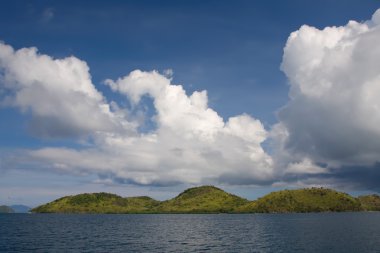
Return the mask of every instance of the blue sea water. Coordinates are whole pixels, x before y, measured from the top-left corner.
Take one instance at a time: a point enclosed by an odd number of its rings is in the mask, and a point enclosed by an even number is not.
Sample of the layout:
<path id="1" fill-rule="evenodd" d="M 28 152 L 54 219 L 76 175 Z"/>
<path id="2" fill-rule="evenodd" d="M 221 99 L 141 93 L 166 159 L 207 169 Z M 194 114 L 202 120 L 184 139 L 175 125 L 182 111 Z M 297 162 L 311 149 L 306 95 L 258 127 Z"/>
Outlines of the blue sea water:
<path id="1" fill-rule="evenodd" d="M 369 252 L 380 252 L 380 212 L 360 212 L 358 213 L 320 213 L 298 214 L 193 214 L 104 215 L 32 214 L 0 214 L 0 252 L 277 252 L 356 252 L 360 253 Z"/>

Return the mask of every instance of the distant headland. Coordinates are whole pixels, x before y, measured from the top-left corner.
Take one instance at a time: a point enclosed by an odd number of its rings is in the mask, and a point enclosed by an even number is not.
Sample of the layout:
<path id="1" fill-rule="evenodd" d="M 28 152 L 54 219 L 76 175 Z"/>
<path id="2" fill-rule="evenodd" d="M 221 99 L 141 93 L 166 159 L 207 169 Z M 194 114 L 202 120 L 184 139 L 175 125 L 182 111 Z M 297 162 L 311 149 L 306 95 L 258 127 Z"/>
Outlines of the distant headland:
<path id="1" fill-rule="evenodd" d="M 4 205 L 0 205 L 0 213 L 27 213 L 29 212 L 31 208 L 27 206 L 18 204 L 19 205 L 14 205 L 8 206 Z"/>
<path id="2" fill-rule="evenodd" d="M 361 196 L 356 198 L 346 193 L 324 188 L 309 188 L 293 190 L 284 190 L 271 193 L 253 201 L 248 200 L 226 192 L 214 186 L 201 186 L 199 187 L 189 188 L 174 198 L 166 201 L 159 201 L 146 196 L 134 197 L 122 197 L 114 194 L 106 193 L 88 193 L 71 196 L 67 196 L 37 207 L 30 211 L 34 213 L 102 213 L 106 214 L 151 213 L 289 213 L 298 212 L 302 213 L 311 212 L 337 212 L 360 211 L 380 211 L 380 196 L 376 195 L 371 195 Z"/>

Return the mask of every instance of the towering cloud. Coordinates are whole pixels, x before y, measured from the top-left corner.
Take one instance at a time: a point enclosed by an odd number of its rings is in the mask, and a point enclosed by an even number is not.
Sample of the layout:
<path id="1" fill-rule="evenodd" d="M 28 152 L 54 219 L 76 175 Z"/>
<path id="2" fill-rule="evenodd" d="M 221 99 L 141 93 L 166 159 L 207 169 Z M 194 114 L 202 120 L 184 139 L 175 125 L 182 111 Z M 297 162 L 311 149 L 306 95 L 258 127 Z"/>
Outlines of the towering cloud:
<path id="1" fill-rule="evenodd" d="M 364 174 L 363 166 L 374 166 L 380 159 L 380 63 L 380 9 L 373 15 L 372 20 L 362 23 L 351 21 L 345 26 L 337 27 L 327 27 L 322 30 L 305 25 L 290 35 L 285 48 L 281 68 L 289 79 L 290 85 L 290 101 L 279 113 L 280 123 L 274 127 L 274 134 L 278 139 L 281 135 L 281 156 L 291 162 L 287 169 L 301 173 L 317 172 L 323 170 L 320 166 L 329 168 L 329 173 L 338 173 L 341 177 L 344 172 L 344 168 L 361 166 Z"/>

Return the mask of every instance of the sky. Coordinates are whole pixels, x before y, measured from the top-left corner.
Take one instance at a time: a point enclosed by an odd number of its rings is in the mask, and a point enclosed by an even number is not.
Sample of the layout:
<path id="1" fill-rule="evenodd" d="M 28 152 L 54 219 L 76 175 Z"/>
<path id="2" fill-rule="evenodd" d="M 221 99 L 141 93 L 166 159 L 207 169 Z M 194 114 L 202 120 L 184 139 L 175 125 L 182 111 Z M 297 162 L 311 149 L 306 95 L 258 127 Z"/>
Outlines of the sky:
<path id="1" fill-rule="evenodd" d="M 378 193 L 380 189 L 380 66 L 380 2 L 375 0 L 323 1 L 211 1 L 3 1 L 0 11 L 0 204 L 24 204 L 35 206 L 63 196 L 87 192 L 110 192 L 125 196 L 147 195 L 161 200 L 171 198 L 186 188 L 205 184 L 214 185 L 249 199 L 254 199 L 274 190 L 315 186 L 332 188 L 353 194 Z"/>

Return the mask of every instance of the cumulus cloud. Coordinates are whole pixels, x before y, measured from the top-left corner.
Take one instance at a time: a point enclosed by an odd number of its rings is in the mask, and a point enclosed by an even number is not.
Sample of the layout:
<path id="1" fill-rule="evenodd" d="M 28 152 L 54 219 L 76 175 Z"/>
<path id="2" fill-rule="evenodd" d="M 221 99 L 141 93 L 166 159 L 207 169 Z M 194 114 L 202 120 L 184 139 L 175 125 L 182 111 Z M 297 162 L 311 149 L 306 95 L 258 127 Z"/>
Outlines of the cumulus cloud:
<path id="1" fill-rule="evenodd" d="M 272 177 L 272 160 L 262 149 L 261 144 L 266 138 L 267 133 L 260 121 L 245 114 L 233 117 L 226 122 L 213 110 L 207 106 L 207 91 L 195 92 L 188 96 L 182 86 L 172 84 L 171 80 L 155 71 L 147 72 L 136 70 L 125 77 L 114 81 L 107 79 L 106 83 L 115 91 L 125 95 L 132 104 L 137 105 L 143 96 L 148 95 L 153 99 L 153 104 L 157 112 L 155 119 L 158 128 L 148 133 L 141 133 L 137 136 L 124 135 L 115 133 L 99 134 L 95 137 L 96 147 L 80 151 L 57 148 L 48 148 L 30 152 L 32 157 L 54 166 L 59 169 L 90 172 L 95 172 L 102 176 L 109 176 L 120 182 L 131 182 L 139 184 L 147 184 L 164 185 L 180 183 L 198 184 L 203 182 L 228 182 L 226 175 L 237 175 L 259 182 Z"/>
<path id="2" fill-rule="evenodd" d="M 272 135 L 276 138 L 279 158 L 277 162 L 290 172 L 307 173 L 323 172 L 327 167 L 329 174 L 343 174 L 346 168 L 357 168 L 365 173 L 363 166 L 371 167 L 380 161 L 380 98 L 380 9 L 373 15 L 372 20 L 362 23 L 350 20 L 345 26 L 335 27 L 327 27 L 321 30 L 310 26 L 305 25 L 290 35 L 284 49 L 283 61 L 281 67 L 288 78 L 290 83 L 290 102 L 278 112 L 279 122 L 273 129 Z"/>
<path id="3" fill-rule="evenodd" d="M 0 43 L 0 87 L 1 105 L 16 107 L 31 116 L 31 130 L 43 136 L 59 137 L 88 135 L 94 141 L 80 148 L 48 147 L 26 151 L 22 166 L 32 166 L 66 173 L 99 175 L 99 182 L 114 182 L 147 185 L 171 185 L 181 183 L 199 184 L 205 183 L 252 184 L 285 184 L 338 186 L 347 185 L 378 189 L 380 146 L 380 63 L 380 9 L 369 21 L 362 23 L 350 21 L 344 26 L 319 29 L 305 25 L 290 35 L 285 47 L 281 68 L 288 78 L 290 83 L 289 102 L 278 111 L 278 121 L 268 133 L 260 121 L 247 114 L 243 114 L 224 119 L 208 105 L 207 91 L 196 91 L 188 95 L 182 85 L 174 84 L 172 80 L 173 70 L 167 70 L 162 73 L 136 70 L 116 80 L 106 80 L 105 84 L 113 91 L 122 95 L 130 105 L 130 111 L 114 101 L 109 101 L 98 91 L 93 83 L 86 63 L 74 57 L 59 59 L 39 54 L 35 48 L 24 48 L 16 51 L 10 46 Z M 154 116 L 139 110 L 148 97 L 152 101 Z M 141 113 L 153 123 L 148 130 L 142 131 Z M 271 144 L 271 156 L 261 146 L 266 141 Z"/>
<path id="4" fill-rule="evenodd" d="M 111 111 L 111 107 L 92 83 L 88 65 L 84 62 L 75 57 L 69 57 L 62 59 L 54 59 L 48 55 L 39 54 L 36 48 L 23 48 L 16 51 L 10 46 L 0 42 L 0 88 L 2 92 L 2 104 L 19 108 L 22 112 L 31 114 L 32 118 L 30 126 L 33 133 L 46 137 L 66 137 L 92 133 L 98 131 L 120 131 L 128 126 L 117 114 Z"/>
<path id="5" fill-rule="evenodd" d="M 246 114 L 231 117 L 226 121 L 215 111 L 208 107 L 207 91 L 196 91 L 188 96 L 181 85 L 172 84 L 172 71 L 161 74 L 155 71 L 147 72 L 136 70 L 124 77 L 117 80 L 106 80 L 106 84 L 114 91 L 124 95 L 126 100 L 130 102 L 132 108 L 141 105 L 143 96 L 151 97 L 156 114 L 152 117 L 156 127 L 147 132 L 138 132 L 139 126 L 138 121 L 133 121 L 134 115 L 122 108 L 114 101 L 108 102 L 92 83 L 87 64 L 76 58 L 54 59 L 46 55 L 39 55 L 36 48 L 25 48 L 15 51 L 8 45 L 0 44 L 0 64 L 2 89 L 7 90 L 1 102 L 9 106 L 13 106 L 31 114 L 34 131 L 50 136 L 58 136 L 86 134 L 91 136 L 94 144 L 77 149 L 61 147 L 48 147 L 27 151 L 27 156 L 34 166 L 68 173 L 87 174 L 98 174 L 102 179 L 110 178 L 118 182 L 144 184 L 167 185 L 181 183 L 228 182 L 231 177 L 244 178 L 245 182 L 261 182 L 269 180 L 273 175 L 272 158 L 262 149 L 261 144 L 267 137 L 267 133 L 261 122 Z"/>
<path id="6" fill-rule="evenodd" d="M 143 95 L 147 95 L 153 98 L 155 110 L 157 110 L 156 121 L 159 127 L 159 131 L 169 131 L 179 136 L 183 136 L 188 139 L 193 138 L 199 138 L 205 140 L 212 140 L 215 136 L 224 126 L 223 119 L 213 110 L 207 106 L 207 92 L 203 91 L 199 92 L 195 91 L 192 95 L 187 96 L 182 86 L 178 85 L 170 85 L 170 79 L 154 71 L 149 73 L 136 70 L 129 75 L 116 81 L 107 80 L 106 83 L 114 90 L 126 95 L 133 104 L 137 104 Z M 230 133 L 237 134 L 241 129 L 235 129 Z M 255 123 L 247 122 L 249 126 Z M 260 135 L 256 131 L 253 135 Z"/>

